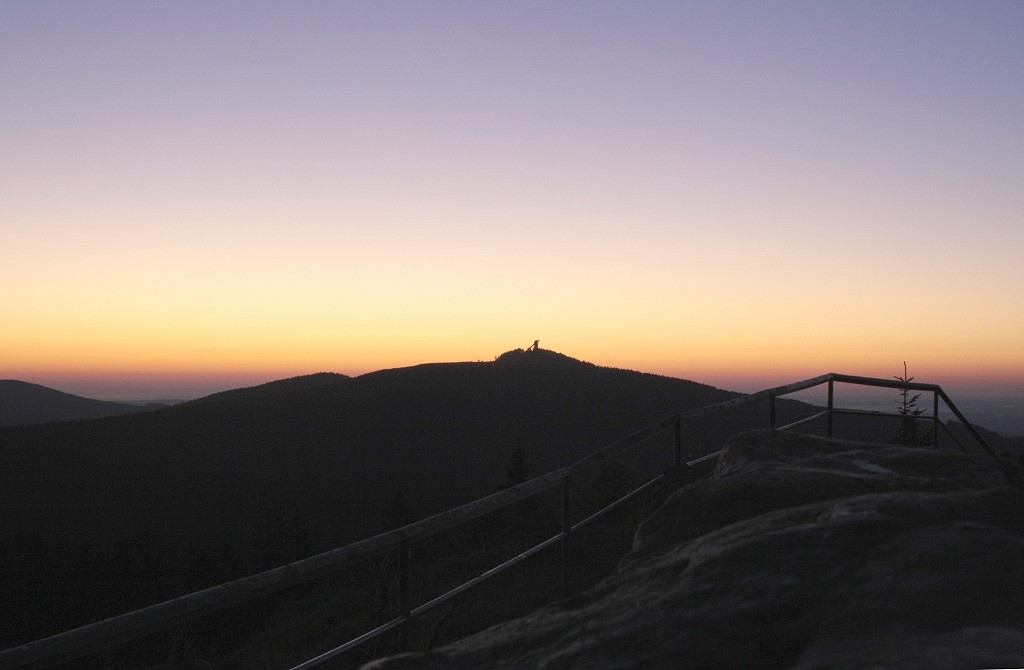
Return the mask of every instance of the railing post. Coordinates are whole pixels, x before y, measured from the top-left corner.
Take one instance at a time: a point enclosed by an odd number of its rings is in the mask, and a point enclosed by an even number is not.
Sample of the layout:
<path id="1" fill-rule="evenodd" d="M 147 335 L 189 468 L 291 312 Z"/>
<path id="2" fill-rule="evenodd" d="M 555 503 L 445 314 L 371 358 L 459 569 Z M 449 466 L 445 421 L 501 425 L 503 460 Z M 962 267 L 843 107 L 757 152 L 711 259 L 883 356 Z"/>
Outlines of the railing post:
<path id="1" fill-rule="evenodd" d="M 938 448 L 939 421 L 939 396 L 937 391 L 933 391 L 933 407 L 932 430 L 932 444 L 933 448 Z"/>
<path id="2" fill-rule="evenodd" d="M 777 424 L 776 417 L 776 394 L 769 394 L 769 420 L 771 429 L 775 429 Z"/>
<path id="3" fill-rule="evenodd" d="M 562 481 L 562 491 L 561 524 L 563 537 L 561 543 L 561 590 L 563 599 L 569 594 L 568 584 L 569 537 L 571 530 L 571 521 L 570 517 L 571 501 L 571 475 L 566 475 Z"/>
<path id="4" fill-rule="evenodd" d="M 406 621 L 402 628 L 403 644 L 407 648 L 411 634 L 410 625 L 411 619 L 410 615 L 411 607 L 411 542 L 407 539 L 401 539 L 399 545 L 399 604 L 400 614 Z"/>
<path id="5" fill-rule="evenodd" d="M 681 418 L 677 417 L 675 423 L 675 437 L 674 460 L 674 466 L 677 467 L 681 466 L 682 462 L 682 443 L 683 439 L 682 434 L 682 422 Z"/>
<path id="6" fill-rule="evenodd" d="M 829 379 L 827 387 L 827 437 L 832 439 L 833 433 L 833 420 L 834 398 L 834 381 Z"/>

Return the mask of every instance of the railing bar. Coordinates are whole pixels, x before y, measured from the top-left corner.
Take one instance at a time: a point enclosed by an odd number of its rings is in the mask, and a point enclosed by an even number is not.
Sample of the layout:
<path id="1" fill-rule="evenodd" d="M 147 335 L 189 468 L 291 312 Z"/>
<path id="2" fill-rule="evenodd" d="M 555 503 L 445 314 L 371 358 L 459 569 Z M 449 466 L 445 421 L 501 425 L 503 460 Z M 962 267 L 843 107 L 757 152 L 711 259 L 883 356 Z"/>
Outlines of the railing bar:
<path id="1" fill-rule="evenodd" d="M 400 616 L 343 644 L 291 668 L 291 670 L 304 670 L 315 666 L 384 633 L 406 622 L 407 618 Z"/>
<path id="2" fill-rule="evenodd" d="M 472 579 L 433 599 L 411 610 L 410 617 L 414 618 L 492 577 L 546 549 L 565 537 L 565 534 L 560 532 L 535 546 Z"/>
<path id="3" fill-rule="evenodd" d="M 771 395 L 781 396 L 786 395 L 818 386 L 836 377 L 836 373 L 827 373 L 827 374 L 805 380 L 763 390 L 748 395 L 736 400 L 741 400 L 744 398 L 751 398 L 759 400 Z M 735 402 L 733 401 L 724 401 L 727 402 Z"/>
<path id="4" fill-rule="evenodd" d="M 574 533 L 591 522 L 617 508 L 651 486 L 665 477 L 665 475 L 661 474 L 606 506 L 577 523 L 571 527 L 570 532 Z"/>
<path id="5" fill-rule="evenodd" d="M 724 410 L 761 401 L 773 395 L 784 395 L 811 388 L 827 382 L 831 378 L 836 377 L 834 372 L 825 375 L 794 383 L 764 390 L 671 415 L 632 434 L 609 444 L 565 468 L 574 472 L 595 460 L 600 460 L 620 449 L 645 440 L 660 432 L 677 421 L 687 421 Z"/>
<path id="6" fill-rule="evenodd" d="M 653 437 L 659 433 L 674 425 L 678 418 L 684 415 L 673 415 L 639 430 L 634 433 L 609 444 L 566 467 L 562 469 L 573 473 L 589 465 L 593 462 L 602 460 L 614 454 L 621 449 L 641 443 Z"/>
<path id="7" fill-rule="evenodd" d="M 297 666 L 290 670 L 305 670 L 331 658 L 389 630 L 407 621 L 418 617 L 426 612 L 490 578 L 523 561 L 542 551 L 562 539 L 564 533 L 559 533 L 553 536 L 516 556 L 439 596 L 410 610 L 407 616 L 400 616 L 370 632 L 362 635 Z"/>
<path id="8" fill-rule="evenodd" d="M 0 652 L 0 667 L 7 667 L 9 659 L 18 665 L 40 660 L 60 654 L 64 662 L 146 635 L 162 628 L 189 620 L 332 573 L 350 564 L 376 555 L 408 539 L 417 539 L 428 536 L 509 505 L 530 493 L 539 493 L 559 483 L 566 474 L 566 467 L 460 507 L 440 513 L 406 526 L 270 570 L 245 577 L 27 643 Z"/>
<path id="9" fill-rule="evenodd" d="M 947 434 L 960 449 L 963 453 L 968 453 L 968 449 L 963 445 L 946 425 L 939 421 L 939 424 Z"/>
<path id="10" fill-rule="evenodd" d="M 834 373 L 830 373 L 825 377 L 832 377 L 833 381 L 851 384 L 885 388 L 904 389 L 927 391 L 941 390 L 939 386 L 934 384 L 914 382 L 905 382 L 896 380 L 892 380 Z"/>
<path id="11" fill-rule="evenodd" d="M 967 420 L 952 401 L 941 388 L 937 388 L 937 392 L 949 408 L 961 423 L 990 456 L 995 457 L 996 455 L 987 443 Z"/>
<path id="12" fill-rule="evenodd" d="M 687 462 L 686 465 L 691 467 L 719 457 L 723 450 L 719 450 L 714 452 L 698 458 Z"/>
<path id="13" fill-rule="evenodd" d="M 779 427 L 775 430 L 784 431 L 811 422 L 822 417 L 830 415 L 830 411 L 827 409 L 818 413 Z"/>
<path id="14" fill-rule="evenodd" d="M 289 586 L 327 574 L 337 568 L 325 569 L 320 567 L 303 572 L 302 579 L 296 579 L 294 563 L 257 574 L 249 576 L 192 593 L 11 648 L 0 652 L 0 667 L 15 667 L 60 655 L 63 663 L 189 620 L 281 590 Z M 352 556 L 346 564 L 375 553 Z"/>
<path id="15" fill-rule="evenodd" d="M 855 416 L 868 416 L 894 418 L 907 418 L 919 421 L 930 421 L 932 417 L 921 415 L 903 415 L 893 412 L 887 412 L 879 410 L 844 409 L 838 408 L 833 410 L 834 413 L 839 414 Z"/>

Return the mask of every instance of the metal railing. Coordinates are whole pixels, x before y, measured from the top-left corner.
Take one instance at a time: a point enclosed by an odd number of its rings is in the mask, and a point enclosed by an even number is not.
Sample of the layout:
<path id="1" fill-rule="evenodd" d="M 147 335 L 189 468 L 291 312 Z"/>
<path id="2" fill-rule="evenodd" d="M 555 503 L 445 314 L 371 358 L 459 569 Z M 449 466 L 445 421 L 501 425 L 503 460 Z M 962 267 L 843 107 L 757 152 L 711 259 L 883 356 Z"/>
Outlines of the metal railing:
<path id="1" fill-rule="evenodd" d="M 505 570 L 557 544 L 561 544 L 562 586 L 565 593 L 568 537 L 643 493 L 665 477 L 664 473 L 653 477 L 623 496 L 576 523 L 571 522 L 572 502 L 571 481 L 578 473 L 627 448 L 670 430 L 674 431 L 674 466 L 700 467 L 718 456 L 721 450 L 701 456 L 686 452 L 683 429 L 687 423 L 735 408 L 767 401 L 769 427 L 784 431 L 824 418 L 827 436 L 832 437 L 834 415 L 852 415 L 908 418 L 898 413 L 835 408 L 834 385 L 840 383 L 933 393 L 932 414 L 908 417 L 933 423 L 932 444 L 937 447 L 940 426 L 963 452 L 968 450 L 939 419 L 940 399 L 989 457 L 995 454 L 939 385 L 898 381 L 832 373 L 674 414 L 647 426 L 570 465 L 461 506 L 384 533 L 292 563 L 2 651 L 0 651 L 0 668 L 45 667 L 60 664 L 170 627 L 192 619 L 320 578 L 357 562 L 398 549 L 399 559 L 399 616 L 296 666 L 292 670 L 311 668 L 418 617 Z M 561 488 L 560 531 L 514 557 L 421 604 L 413 605 L 410 552 L 413 543 L 557 487 Z M 777 398 L 827 384 L 827 405 L 822 411 L 785 425 L 777 425 Z"/>

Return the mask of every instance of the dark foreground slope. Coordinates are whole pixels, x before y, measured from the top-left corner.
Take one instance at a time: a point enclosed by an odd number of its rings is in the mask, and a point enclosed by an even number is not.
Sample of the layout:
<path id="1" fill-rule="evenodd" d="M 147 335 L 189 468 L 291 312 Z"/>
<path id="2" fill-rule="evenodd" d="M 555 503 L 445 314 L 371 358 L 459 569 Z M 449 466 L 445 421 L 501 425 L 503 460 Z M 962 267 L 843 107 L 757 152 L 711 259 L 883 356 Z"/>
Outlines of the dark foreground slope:
<path id="1" fill-rule="evenodd" d="M 429 653 L 405 655 L 370 663 L 365 670 L 391 668 L 621 668 L 625 667 L 910 668 L 1021 667 L 1024 663 L 1024 497 L 1020 469 L 1012 462 L 920 448 L 873 445 L 762 431 L 736 437 L 722 454 L 713 477 L 679 489 L 637 532 L 633 548 L 615 573 L 587 592 Z"/>
<path id="2" fill-rule="evenodd" d="M 25 425 L 64 421 L 71 421 L 129 414 L 144 411 L 149 408 L 134 405 L 89 399 L 55 390 L 47 387 L 16 380 L 0 380 L 0 426 Z"/>

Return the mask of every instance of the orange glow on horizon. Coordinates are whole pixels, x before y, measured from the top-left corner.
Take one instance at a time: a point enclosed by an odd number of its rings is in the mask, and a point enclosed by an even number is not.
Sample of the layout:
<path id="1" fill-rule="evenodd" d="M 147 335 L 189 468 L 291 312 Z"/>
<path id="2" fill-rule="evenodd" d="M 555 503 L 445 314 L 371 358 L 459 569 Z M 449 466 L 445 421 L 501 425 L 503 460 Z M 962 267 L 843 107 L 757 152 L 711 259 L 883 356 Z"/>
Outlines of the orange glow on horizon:
<path id="1" fill-rule="evenodd" d="M 255 346 L 233 349 L 226 345 L 161 352 L 161 357 L 149 358 L 155 348 L 123 351 L 111 346 L 84 356 L 70 348 L 50 352 L 49 356 L 24 357 L 17 366 L 6 366 L 0 377 L 32 381 L 63 390 L 93 387 L 106 389 L 105 396 L 116 396 L 118 387 L 126 390 L 121 397 L 130 397 L 133 389 L 194 388 L 193 396 L 317 372 L 333 372 L 354 376 L 382 369 L 436 362 L 490 361 L 506 350 L 527 346 L 533 341 L 528 337 L 490 347 L 437 346 L 421 351 L 386 347 L 354 349 L 349 355 L 325 345 L 292 350 L 285 357 Z M 541 340 L 541 346 L 597 365 L 622 368 L 692 380 L 731 390 L 752 391 L 833 372 L 888 378 L 902 372 L 903 358 L 895 352 L 883 360 L 864 351 L 821 350 L 813 353 L 790 348 L 744 350 L 721 347 L 714 356 L 688 346 L 672 351 L 640 346 L 624 353 L 607 346 L 563 346 Z M 920 381 L 970 389 L 990 389 L 1003 392 L 1024 392 L 1024 363 L 991 365 L 982 356 L 964 357 L 957 365 L 939 355 L 907 356 L 910 374 Z"/>

